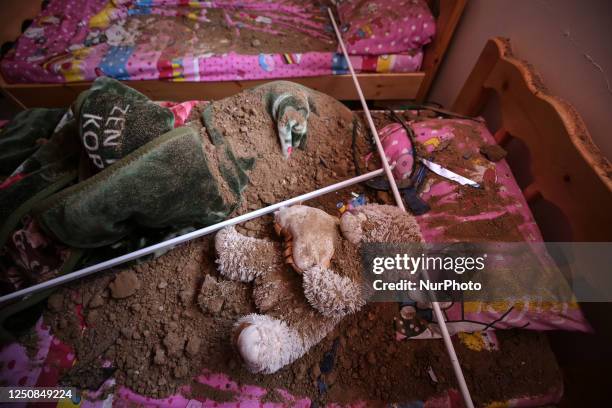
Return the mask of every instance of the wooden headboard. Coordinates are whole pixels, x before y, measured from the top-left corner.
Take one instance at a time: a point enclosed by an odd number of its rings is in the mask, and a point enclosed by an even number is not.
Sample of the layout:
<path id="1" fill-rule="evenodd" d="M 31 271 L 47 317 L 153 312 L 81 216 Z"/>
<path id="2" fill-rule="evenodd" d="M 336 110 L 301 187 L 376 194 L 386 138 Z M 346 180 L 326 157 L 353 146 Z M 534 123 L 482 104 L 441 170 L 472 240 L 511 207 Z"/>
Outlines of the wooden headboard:
<path id="1" fill-rule="evenodd" d="M 496 140 L 508 150 L 508 161 L 527 200 L 536 221 L 546 241 L 612 241 L 612 167 L 593 142 L 581 117 L 571 105 L 557 97 L 551 96 L 540 77 L 529 64 L 515 57 L 507 39 L 493 37 L 487 44 L 453 105 L 453 111 L 472 116 L 480 114 L 485 106 L 497 108 L 496 103 L 500 105 L 501 124 L 495 135 Z M 559 406 L 605 406 L 609 401 L 608 384 L 611 356 L 609 345 L 612 340 L 612 326 L 610 322 L 612 303 L 580 303 L 581 308 L 597 335 L 574 332 L 554 332 L 547 335 L 565 377 L 564 399 Z"/>
<path id="2" fill-rule="evenodd" d="M 471 116 L 480 114 L 487 100 L 495 93 L 501 107 L 501 127 L 495 134 L 496 140 L 509 151 L 509 162 L 513 168 L 517 165 L 526 168 L 529 173 L 528 181 L 522 184 L 523 192 L 547 241 L 612 241 L 612 167 L 593 142 L 581 117 L 571 105 L 560 98 L 550 95 L 539 76 L 530 65 L 514 56 L 509 41 L 500 37 L 489 40 L 452 107 L 452 111 Z M 518 141 L 522 146 L 519 157 L 512 157 L 512 140 Z"/>

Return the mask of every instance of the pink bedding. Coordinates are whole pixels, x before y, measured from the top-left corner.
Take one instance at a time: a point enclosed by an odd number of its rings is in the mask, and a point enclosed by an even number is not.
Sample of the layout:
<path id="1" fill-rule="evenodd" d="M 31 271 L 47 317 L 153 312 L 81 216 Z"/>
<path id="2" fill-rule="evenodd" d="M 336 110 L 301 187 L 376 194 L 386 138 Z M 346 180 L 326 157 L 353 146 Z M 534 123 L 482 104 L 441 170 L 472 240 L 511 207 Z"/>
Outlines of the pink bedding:
<path id="1" fill-rule="evenodd" d="M 195 381 L 223 391 L 233 391 L 235 400 L 228 402 L 218 402 L 210 399 L 190 398 L 190 386 L 185 386 L 179 393 L 163 399 L 158 399 L 142 396 L 122 386 L 113 390 L 115 383 L 112 378 L 106 381 L 97 392 L 88 392 L 81 397 L 70 401 L 65 400 L 56 404 L 57 408 L 80 407 L 84 408 L 125 407 L 142 406 L 151 407 L 191 408 L 214 407 L 237 408 L 278 408 L 283 407 L 306 408 L 311 407 L 311 401 L 307 398 L 296 396 L 282 389 L 274 389 L 283 398 L 284 402 L 264 402 L 269 391 L 259 386 L 239 384 L 233 379 L 224 374 L 211 372 L 205 368 Z M 42 319 L 36 324 L 35 329 L 38 339 L 38 348 L 35 356 L 30 357 L 23 346 L 17 343 L 9 344 L 0 350 L 0 362 L 5 368 L 0 371 L 0 384 L 27 387 L 56 387 L 61 373 L 75 364 L 75 357 L 70 348 L 52 335 Z M 563 385 L 560 381 L 555 387 L 544 389 L 537 395 L 519 395 L 506 401 L 491 402 L 487 407 L 537 407 L 556 403 L 561 399 L 563 392 Z M 400 406 L 431 408 L 460 408 L 464 406 L 459 391 L 455 389 L 442 390 L 436 396 L 425 400 L 406 401 Z M 474 340 L 466 337 L 460 340 L 482 354 L 482 359 L 497 359 L 500 351 L 494 334 L 488 334 L 483 342 L 484 346 L 474 348 Z M 365 402 L 355 402 L 349 407 L 364 408 L 369 405 Z M 327 408 L 340 408 L 338 404 L 330 404 Z M 405 375 L 412 375 L 408 368 Z"/>
<path id="2" fill-rule="evenodd" d="M 494 163 L 487 160 L 478 151 L 482 145 L 497 144 L 484 123 L 471 120 L 453 119 L 431 119 L 412 124 L 418 142 L 422 143 L 430 153 L 445 144 L 457 150 L 460 159 L 451 160 L 452 153 L 436 153 L 436 161 L 454 171 L 482 184 L 496 184 L 496 200 L 490 203 L 471 202 L 462 192 L 458 184 L 436 176 L 430 176 L 420 197 L 431 205 L 432 211 L 417 217 L 425 242 L 451 242 L 482 241 L 501 242 L 510 241 L 543 242 L 542 236 L 519 186 L 516 181 L 508 164 L 505 160 Z M 452 303 L 443 309 L 450 334 L 480 330 L 522 328 L 533 330 L 572 330 L 588 332 L 592 330 L 576 302 L 550 302 L 522 301 L 499 301 L 493 303 L 470 301 Z M 418 339 L 437 338 L 441 336 L 437 322 L 429 315 L 423 331 L 398 333 L 398 337 Z M 451 234 L 452 226 L 469 226 L 474 225 L 473 231 L 487 233 L 497 224 L 498 236 L 485 237 L 470 235 L 469 229 L 463 237 Z M 545 262 L 554 263 L 545 253 Z M 489 222 L 483 229 L 477 226 Z M 509 222 L 505 225 L 505 220 L 521 220 Z"/>
<path id="3" fill-rule="evenodd" d="M 94 80 L 100 74 L 123 80 L 218 81 L 290 78 L 348 73 L 343 55 L 332 51 L 317 51 L 282 53 L 253 53 L 260 47 L 256 47 L 250 52 L 222 52 L 202 47 L 201 30 L 205 30 L 211 12 L 224 12 L 227 27 L 235 30 L 237 37 L 247 29 L 272 34 L 292 26 L 303 34 L 313 38 L 334 42 L 324 10 L 307 3 L 290 0 L 278 0 L 274 6 L 262 0 L 201 2 L 181 0 L 139 0 L 135 1 L 115 0 L 52 0 L 18 40 L 15 47 L 0 62 L 0 70 L 8 83 L 59 83 Z M 410 41 L 397 41 L 396 36 L 401 35 L 397 30 L 387 40 L 384 33 L 394 21 L 387 19 L 368 29 L 373 38 L 380 31 L 374 51 L 352 49 L 351 61 L 358 72 L 413 72 L 420 69 L 423 54 L 419 43 L 427 43 L 433 34 L 433 24 L 419 24 L 419 35 L 407 36 Z M 157 22 L 152 32 L 146 24 L 134 23 L 133 16 Z M 409 7 L 399 7 L 403 10 L 413 10 Z M 418 11 L 414 18 L 425 13 Z M 190 21 L 190 29 L 183 21 Z M 397 16 L 403 22 L 405 15 Z M 340 13 L 346 21 L 347 14 Z"/>
<path id="4" fill-rule="evenodd" d="M 352 54 L 363 55 L 378 55 L 382 53 L 400 53 L 408 50 L 419 49 L 430 42 L 435 34 L 435 20 L 424 0 L 377 0 L 364 2 L 359 0 L 344 0 L 337 6 L 341 21 L 348 52 Z"/>

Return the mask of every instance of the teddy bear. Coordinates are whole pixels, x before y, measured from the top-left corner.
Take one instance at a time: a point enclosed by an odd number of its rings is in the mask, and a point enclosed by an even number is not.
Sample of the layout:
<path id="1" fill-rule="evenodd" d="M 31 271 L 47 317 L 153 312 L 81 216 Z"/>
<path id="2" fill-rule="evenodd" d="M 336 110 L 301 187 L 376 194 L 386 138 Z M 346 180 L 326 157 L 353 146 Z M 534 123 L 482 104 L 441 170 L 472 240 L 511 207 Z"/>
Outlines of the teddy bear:
<path id="1" fill-rule="evenodd" d="M 392 243 L 423 242 L 420 230 L 413 216 L 393 206 L 369 204 L 345 212 L 340 219 L 316 208 L 300 205 L 283 208 L 274 214 L 274 227 L 282 242 L 243 236 L 233 226 L 220 230 L 215 237 L 216 260 L 218 272 L 227 279 L 253 283 L 253 299 L 258 312 L 243 316 L 236 321 L 232 336 L 233 343 L 247 369 L 255 373 L 271 374 L 301 357 L 324 338 L 347 315 L 358 312 L 364 305 L 369 295 L 369 289 L 363 277 L 359 250 L 361 245 L 372 242 Z"/>

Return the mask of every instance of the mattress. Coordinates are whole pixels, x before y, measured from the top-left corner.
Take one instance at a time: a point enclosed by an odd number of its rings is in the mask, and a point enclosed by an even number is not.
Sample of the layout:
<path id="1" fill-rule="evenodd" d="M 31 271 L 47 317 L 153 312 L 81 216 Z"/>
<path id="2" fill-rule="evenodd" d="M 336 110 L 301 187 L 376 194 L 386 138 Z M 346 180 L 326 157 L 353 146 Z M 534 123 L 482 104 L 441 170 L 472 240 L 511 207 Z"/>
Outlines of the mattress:
<path id="1" fill-rule="evenodd" d="M 52 0 L 17 41 L 15 47 L 0 61 L 0 70 L 8 83 L 59 83 L 89 81 L 103 75 L 125 80 L 218 81 L 270 79 L 344 74 L 349 71 L 345 58 L 340 54 L 323 6 L 317 1 L 305 3 L 286 0 L 277 3 L 281 9 L 261 1 L 235 2 L 196 2 L 157 0 L 138 1 L 108 0 Z M 351 52 L 351 61 L 358 72 L 414 72 L 419 70 L 423 56 L 421 46 L 407 50 L 379 55 L 372 52 Z M 234 10 L 238 3 L 249 6 L 242 11 Z M 431 32 L 432 23 L 423 23 Z M 368 29 L 369 35 L 376 38 L 376 33 Z"/>
<path id="2" fill-rule="evenodd" d="M 549 329 L 588 330 L 588 326 L 577 307 L 568 309 L 562 319 L 551 310 L 523 311 L 518 314 L 500 310 L 468 310 L 464 322 L 456 322 L 455 316 L 466 312 L 466 306 L 458 304 L 446 310 L 451 331 L 457 332 L 454 342 L 479 406 L 539 406 L 559 402 L 563 391 L 562 378 L 551 350 L 541 334 L 514 331 L 497 334 L 493 331 L 477 331 L 489 328 L 489 321 L 494 320 L 498 329 L 521 327 L 530 322 L 530 328 L 541 330 Z M 482 122 L 465 120 L 432 118 L 413 124 L 418 142 L 427 149 L 442 151 L 436 157 L 454 170 L 482 183 L 498 182 L 502 187 L 493 190 L 497 196 L 478 217 L 469 214 L 465 192 L 450 182 L 437 176 L 430 176 L 422 197 L 432 205 L 432 211 L 418 219 L 424 238 L 430 242 L 476 238 L 477 229 L 470 230 L 464 225 L 485 219 L 493 220 L 512 214 L 513 224 L 502 223 L 500 230 L 490 230 L 490 234 L 504 234 L 490 239 L 508 240 L 541 241 L 541 235 L 506 162 L 490 163 L 475 153 L 480 145 L 495 142 Z M 183 407 L 239 407 L 311 406 L 311 400 L 283 389 L 275 389 L 275 398 L 269 398 L 270 390 L 256 384 L 245 383 L 224 373 L 204 367 L 193 383 L 174 395 L 161 399 L 146 397 L 123 386 L 116 387 L 114 379 L 108 379 L 97 392 L 89 393 L 72 403 L 82 406 L 135 405 Z M 41 319 L 36 325 L 35 343 L 27 349 L 19 343 L 8 344 L 0 350 L 0 381 L 4 384 L 27 386 L 56 386 L 62 372 L 76 364 L 73 350 L 53 335 Z M 457 388 L 435 386 L 440 376 L 452 376 L 450 368 L 444 371 L 430 367 L 423 375 L 430 379 L 435 390 L 432 396 L 399 402 L 404 406 L 444 407 L 450 408 L 463 406 Z M 427 355 L 428 342 L 439 344 L 435 321 L 429 319 L 423 331 L 411 333 L 389 326 L 389 334 L 394 334 L 398 344 L 408 344 L 407 338 L 430 339 L 418 342 Z M 177 104 L 165 103 L 174 113 L 177 126 L 183 123 L 194 103 Z M 506 378 L 506 398 L 491 400 L 486 396 L 492 387 L 490 380 L 501 388 L 501 378 L 493 379 L 494 374 Z M 453 217 L 456 223 L 465 226 L 459 231 L 440 229 L 440 218 Z M 223 397 L 216 397 L 210 391 L 204 396 L 194 396 L 192 384 L 202 384 Z M 366 401 L 355 400 L 346 406 L 369 406 Z M 537 354 L 537 358 L 516 357 L 531 350 Z M 377 126 L 384 126 L 383 114 L 376 114 Z M 526 340 L 536 336 L 539 348 L 530 350 L 534 343 Z M 407 381 L 415 374 L 408 366 L 406 372 Z M 475 166 L 459 165 L 461 159 L 469 161 Z M 452 149 L 457 146 L 462 150 L 460 155 Z M 398 309 L 396 321 L 403 319 Z"/>

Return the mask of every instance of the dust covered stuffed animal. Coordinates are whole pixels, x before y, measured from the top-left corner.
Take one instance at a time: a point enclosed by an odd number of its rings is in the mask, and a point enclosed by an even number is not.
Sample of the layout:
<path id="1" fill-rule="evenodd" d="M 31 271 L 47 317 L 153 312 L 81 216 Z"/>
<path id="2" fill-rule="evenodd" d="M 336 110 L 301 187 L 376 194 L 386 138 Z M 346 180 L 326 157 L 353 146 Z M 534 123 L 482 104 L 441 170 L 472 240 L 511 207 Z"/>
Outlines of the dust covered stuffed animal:
<path id="1" fill-rule="evenodd" d="M 244 236 L 231 227 L 219 231 L 215 237 L 218 271 L 228 279 L 246 282 L 254 281 L 253 297 L 258 313 L 244 316 L 236 322 L 232 339 L 246 367 L 252 372 L 273 373 L 304 355 L 312 347 L 318 343 L 347 315 L 359 311 L 366 302 L 367 290 L 363 281 L 359 244 L 366 242 L 421 242 L 422 238 L 417 224 L 413 217 L 392 206 L 366 205 L 346 213 L 339 219 L 315 208 L 299 205 L 286 208 L 275 213 L 275 230 L 283 239 L 283 243 Z"/>

